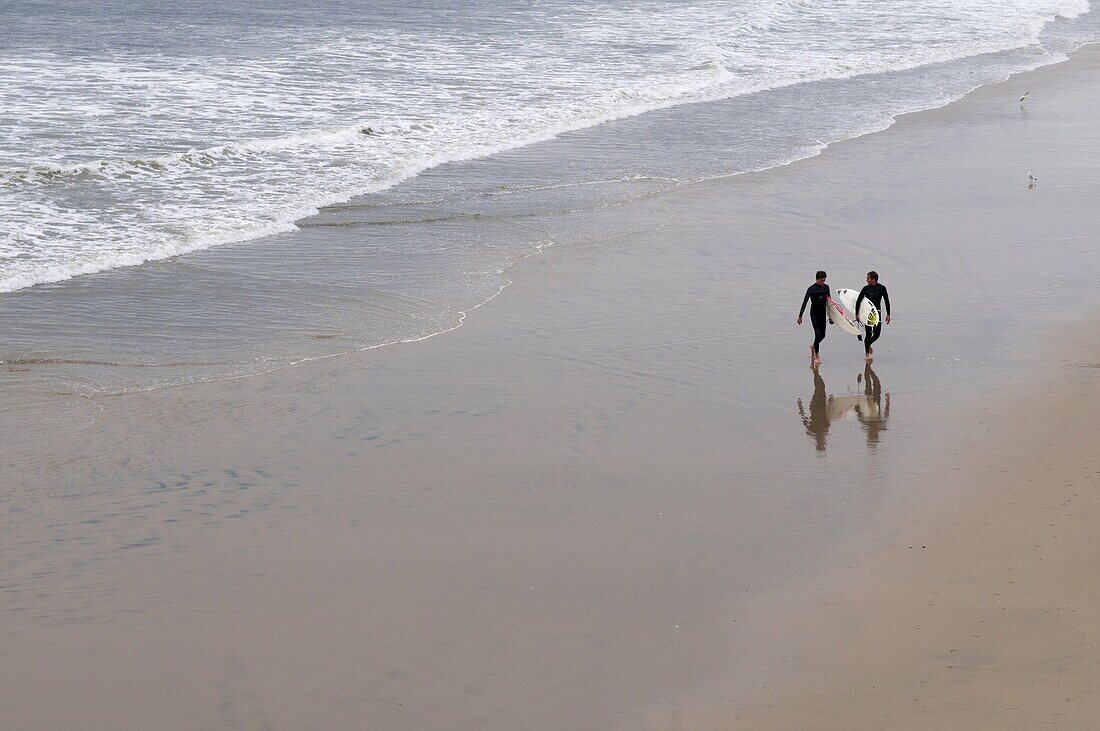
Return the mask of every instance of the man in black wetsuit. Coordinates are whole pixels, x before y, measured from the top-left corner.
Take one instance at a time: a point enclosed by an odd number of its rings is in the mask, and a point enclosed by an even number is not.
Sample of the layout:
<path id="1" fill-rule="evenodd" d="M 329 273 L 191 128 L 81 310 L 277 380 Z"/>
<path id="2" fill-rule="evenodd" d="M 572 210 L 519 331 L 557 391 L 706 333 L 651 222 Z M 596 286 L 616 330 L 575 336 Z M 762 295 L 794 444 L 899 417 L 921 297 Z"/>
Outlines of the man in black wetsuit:
<path id="1" fill-rule="evenodd" d="M 831 294 L 829 286 L 825 283 L 826 271 L 816 271 L 816 283 L 810 286 L 807 290 L 796 321 L 800 326 L 807 302 L 810 302 L 810 316 L 816 338 L 810 348 L 813 365 L 820 365 L 819 347 L 820 343 L 826 336 L 827 301 Z"/>
<path id="2" fill-rule="evenodd" d="M 872 344 L 881 336 L 882 324 L 882 315 L 885 310 L 885 322 L 890 324 L 890 301 L 886 287 L 878 282 L 879 276 L 877 272 L 871 270 L 867 275 L 867 285 L 863 287 L 857 299 L 855 310 L 858 318 L 858 312 L 864 298 L 870 300 L 879 311 L 880 321 L 875 327 L 866 327 L 864 340 L 865 352 L 865 359 L 868 363 L 872 360 L 873 352 Z"/>

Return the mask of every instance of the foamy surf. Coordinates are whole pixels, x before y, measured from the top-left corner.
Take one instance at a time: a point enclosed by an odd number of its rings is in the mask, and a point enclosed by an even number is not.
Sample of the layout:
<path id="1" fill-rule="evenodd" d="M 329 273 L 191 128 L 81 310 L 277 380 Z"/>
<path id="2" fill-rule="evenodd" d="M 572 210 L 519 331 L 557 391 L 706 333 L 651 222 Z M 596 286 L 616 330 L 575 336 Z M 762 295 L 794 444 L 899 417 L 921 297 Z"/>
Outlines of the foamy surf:
<path id="1" fill-rule="evenodd" d="M 205 7 L 210 22 L 189 35 L 174 34 L 165 18 L 119 17 L 109 33 L 96 23 L 78 23 L 90 37 L 76 37 L 47 22 L 33 44 L 20 44 L 22 24 L 34 23 L 33 12 L 7 18 L 13 41 L 0 59 L 0 104 L 17 122 L 10 140 L 0 141 L 0 192 L 6 213 L 0 221 L 0 291 L 9 291 L 294 230 L 295 222 L 325 206 L 391 188 L 443 163 L 476 159 L 555 138 L 563 134 L 680 105 L 728 99 L 796 85 L 893 72 L 1013 49 L 1033 49 L 1020 66 L 1055 58 L 1039 44 L 1049 23 L 1087 12 L 1086 0 L 896 3 L 886 11 L 876 2 L 660 2 L 628 8 L 559 2 L 533 9 L 522 4 L 413 7 L 366 18 L 319 10 L 304 27 L 300 16 L 271 19 L 221 27 L 218 6 Z M 842 137 L 867 127 L 874 100 L 860 100 Z M 777 160 L 798 157 L 793 148 L 773 154 Z M 879 120 L 899 109 L 879 109 Z"/>

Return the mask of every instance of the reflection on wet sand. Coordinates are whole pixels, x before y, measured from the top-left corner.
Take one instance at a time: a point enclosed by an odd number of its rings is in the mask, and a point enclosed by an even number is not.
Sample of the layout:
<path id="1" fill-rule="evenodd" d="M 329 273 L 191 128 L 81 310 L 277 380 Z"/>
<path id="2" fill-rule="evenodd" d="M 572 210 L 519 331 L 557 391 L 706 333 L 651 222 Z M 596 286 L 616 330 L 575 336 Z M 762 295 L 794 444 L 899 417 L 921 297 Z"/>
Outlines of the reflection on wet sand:
<path id="1" fill-rule="evenodd" d="M 883 394 L 881 381 L 868 362 L 862 375 L 865 400 L 856 406 L 855 410 L 856 416 L 865 430 L 868 445 L 873 448 L 878 442 L 880 432 L 887 429 L 886 423 L 889 416 L 890 406 L 890 393 Z"/>
<path id="2" fill-rule="evenodd" d="M 814 393 L 810 400 L 808 414 L 804 408 L 802 398 L 798 399 L 798 411 L 808 434 L 815 438 L 817 451 L 824 452 L 826 448 L 826 436 L 828 432 L 830 419 L 827 413 L 827 398 L 825 390 L 825 383 L 819 372 L 814 368 Z"/>
<path id="3" fill-rule="evenodd" d="M 850 411 L 865 430 L 868 446 L 874 448 L 879 441 L 881 431 L 885 430 L 890 408 L 890 395 L 883 393 L 881 381 L 868 362 L 862 374 L 857 375 L 856 381 L 863 389 L 862 393 L 851 395 L 835 396 L 827 395 L 825 382 L 818 370 L 814 370 L 814 392 L 807 409 L 801 398 L 797 403 L 800 416 L 807 433 L 814 439 L 816 450 L 823 453 L 826 449 L 828 432 L 832 422 L 843 419 Z"/>

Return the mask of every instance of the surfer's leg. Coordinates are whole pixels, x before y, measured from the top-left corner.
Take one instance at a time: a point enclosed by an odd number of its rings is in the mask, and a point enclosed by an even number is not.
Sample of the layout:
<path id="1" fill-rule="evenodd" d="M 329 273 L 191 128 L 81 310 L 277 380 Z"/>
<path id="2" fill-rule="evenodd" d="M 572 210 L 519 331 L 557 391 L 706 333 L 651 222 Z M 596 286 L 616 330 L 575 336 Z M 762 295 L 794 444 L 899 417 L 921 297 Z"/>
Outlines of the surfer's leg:
<path id="1" fill-rule="evenodd" d="M 868 355 L 872 353 L 872 344 L 877 341 L 881 335 L 881 325 L 876 325 L 876 326 L 865 329 L 865 334 L 864 341 L 865 351 Z"/>
<path id="2" fill-rule="evenodd" d="M 825 317 L 821 316 L 820 318 L 811 316 L 811 319 L 815 334 L 815 339 L 813 345 L 813 350 L 815 354 L 819 353 L 819 345 L 826 335 L 826 326 Z"/>

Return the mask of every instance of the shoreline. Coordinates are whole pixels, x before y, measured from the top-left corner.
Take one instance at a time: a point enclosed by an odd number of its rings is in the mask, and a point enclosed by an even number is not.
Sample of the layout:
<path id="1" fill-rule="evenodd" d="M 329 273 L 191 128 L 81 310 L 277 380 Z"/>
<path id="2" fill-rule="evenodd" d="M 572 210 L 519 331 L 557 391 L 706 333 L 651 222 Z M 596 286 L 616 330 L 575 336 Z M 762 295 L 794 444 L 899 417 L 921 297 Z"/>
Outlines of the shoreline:
<path id="1" fill-rule="evenodd" d="M 185 245 L 172 253 L 162 253 L 123 264 L 92 264 L 87 270 L 77 270 L 61 278 L 36 279 L 39 275 L 20 274 L 12 279 L 27 279 L 33 283 L 0 291 L 0 295 L 11 294 L 43 286 L 61 285 L 74 279 L 160 263 L 224 247 L 229 247 L 302 231 L 301 223 L 325 215 L 328 211 L 354 205 L 370 196 L 385 192 L 434 170 L 473 162 L 559 140 L 564 136 L 591 131 L 610 124 L 686 106 L 717 104 L 739 99 L 733 96 L 674 103 L 668 106 L 659 105 L 634 113 L 611 113 L 594 121 L 537 134 L 519 141 L 492 147 L 468 157 L 461 155 L 426 165 L 411 173 L 406 171 L 380 187 L 346 195 L 340 192 L 327 203 L 310 202 L 299 206 L 297 218 L 280 218 L 263 226 L 262 230 L 239 239 L 228 237 L 224 242 L 197 246 Z M 782 162 L 690 180 L 682 184 L 692 185 L 780 168 L 814 157 L 831 146 L 889 129 L 901 117 L 937 109 L 955 103 L 974 91 L 1047 66 L 1061 63 L 1085 46 L 1100 42 L 1090 41 L 1061 48 L 1067 41 L 1054 44 L 1059 49 L 1047 51 L 1053 56 L 1033 66 L 1022 66 L 1001 78 L 992 78 L 951 96 L 906 111 L 890 113 L 877 125 L 828 142 L 813 139 L 818 148 Z M 1020 53 L 1028 47 L 1020 46 L 931 62 L 916 66 L 888 71 L 876 71 L 837 79 L 823 78 L 808 80 L 739 95 L 744 96 L 773 93 L 834 80 L 847 81 L 862 75 L 881 76 L 910 73 L 971 61 L 979 58 Z M 88 163 L 29 164 L 30 176 L 40 171 L 55 174 L 84 170 L 101 169 L 100 161 Z M 148 159 L 158 164 L 184 156 L 224 150 L 233 145 L 219 143 L 206 148 L 153 155 Z M 358 134 L 359 124 L 338 132 L 327 131 L 324 135 Z M 264 140 L 249 140 L 242 145 L 263 144 Z M 510 262 L 510 267 L 521 261 L 522 257 Z M 538 254 L 536 249 L 524 256 Z M 407 342 L 400 340 L 385 345 Z"/>
<path id="2" fill-rule="evenodd" d="M 496 263 L 502 268 L 479 271 L 479 286 L 459 292 L 469 282 L 449 281 L 437 291 L 415 288 L 409 293 L 368 278 L 352 264 L 347 279 L 334 283 L 347 290 L 362 289 L 364 299 L 341 301 L 348 310 L 371 311 L 372 321 L 362 327 L 326 308 L 323 292 L 300 293 L 300 302 L 280 301 L 280 288 L 295 289 L 299 283 L 278 265 L 253 271 L 246 248 L 230 245 L 194 252 L 177 262 L 174 258 L 100 273 L 66 287 L 64 282 L 46 286 L 58 290 L 44 293 L 21 289 L 7 298 L 10 347 L 27 358 L 8 358 L 9 366 L 35 368 L 44 380 L 54 379 L 50 392 L 67 390 L 90 397 L 185 385 L 246 377 L 311 361 L 413 342 L 459 328 L 465 314 L 496 297 L 509 284 L 507 272 L 545 247 L 573 245 L 576 234 L 585 224 L 580 213 L 560 240 L 525 239 Z M 380 223 L 369 214 L 344 212 L 353 205 L 325 209 L 296 223 L 310 222 L 288 236 L 271 236 L 263 243 L 272 259 L 310 266 L 296 259 L 302 248 L 346 245 L 326 227 Z M 996 82 L 985 82 L 952 95 L 951 101 L 923 102 L 916 110 L 886 115 L 864 132 L 846 133 L 833 142 L 793 145 L 793 157 L 745 170 L 754 174 L 780 169 L 816 157 L 833 146 L 887 130 L 903 117 L 940 108 Z M 626 192 L 612 204 L 626 212 L 645 207 L 622 202 L 653 196 L 677 195 L 676 187 L 725 182 L 747 173 L 701 174 L 699 178 L 672 186 Z M 231 335 L 215 345 L 199 336 L 184 340 L 175 348 L 148 336 L 162 327 L 189 334 L 195 321 L 204 321 Z M 189 288 L 222 292 L 240 286 L 240 297 L 224 297 L 224 306 L 239 309 L 238 322 L 220 317 L 218 308 L 192 307 Z M 84 313 L 87 326 L 108 336 L 128 320 L 134 324 L 120 348 L 101 347 L 102 340 L 80 338 L 81 321 L 69 319 L 69 308 Z M 285 318 L 280 338 L 254 337 L 265 330 L 264 315 L 253 311 L 268 305 L 303 312 L 302 316 Z M 407 293 L 409 311 L 387 320 L 391 304 Z M 321 267 L 312 272 L 313 278 L 340 280 L 339 270 Z M 780 93 L 773 102 L 781 107 L 790 103 L 788 91 L 804 84 L 763 93 Z M 39 337 L 61 322 L 65 338 Z M 444 163 L 439 169 L 444 177 L 468 163 Z M 548 210 L 534 212 L 538 222 L 553 221 L 557 214 Z M 273 279 L 272 285 L 241 283 L 253 275 Z M 560 154 L 563 150 L 552 145 L 533 157 Z M 19 392 L 23 385 L 13 378 L 5 394 Z M 613 121 L 604 135 L 613 138 L 617 128 Z M 902 104 L 901 97 L 883 105 L 892 108 Z M 592 144 L 581 135 L 575 144 Z M 467 237 L 478 233 L 464 230 L 457 233 Z M 470 266 L 474 270 L 486 263 L 480 260 Z M 1009 79 L 1030 71 L 1010 72 Z M 587 215 L 597 227 L 604 222 Z M 705 106 L 724 102 L 699 102 Z"/>
<path id="3" fill-rule="evenodd" d="M 1030 75 L 1061 91 L 1024 116 L 999 112 L 998 92 L 986 86 L 954 105 L 903 117 L 891 130 L 850 140 L 796 166 L 694 186 L 644 203 L 660 227 L 527 259 L 504 303 L 431 344 L 381 350 L 244 379 L 82 402 L 79 420 L 60 407 L 17 434 L 16 484 L 8 494 L 13 528 L 0 539 L 10 579 L 5 593 L 0 712 L 27 727 L 348 726 L 367 718 L 381 727 L 681 727 L 711 703 L 714 682 L 773 663 L 778 688 L 789 649 L 765 610 L 751 616 L 739 609 L 793 587 L 800 603 L 780 616 L 796 630 L 815 615 L 811 580 L 873 548 L 865 528 L 911 502 L 925 455 L 938 453 L 943 412 L 1041 364 L 1029 345 L 1043 323 L 980 317 L 973 332 L 949 332 L 950 303 L 921 300 L 921 278 L 936 274 L 955 287 L 981 271 L 991 241 L 1018 235 L 1059 268 L 1087 274 L 1094 180 L 1070 175 L 1087 168 L 1097 147 L 1090 109 L 1078 100 L 1100 56 L 1094 47 Z M 887 237 L 898 250 L 877 249 L 896 307 L 909 303 L 880 343 L 879 373 L 894 400 L 887 433 L 873 443 L 849 417 L 835 418 L 826 434 L 808 434 L 794 406 L 813 389 L 804 362 L 805 330 L 791 333 L 795 304 L 780 302 L 757 318 L 731 316 L 739 286 L 757 280 L 796 294 L 813 261 L 828 255 L 840 272 L 863 272 L 872 244 Z M 1023 191 L 997 150 L 1024 127 L 1049 164 L 1081 186 Z M 822 373 L 838 396 L 861 363 L 852 343 L 830 333 Z M 1005 281 L 1044 272 L 1027 249 L 998 245 Z M 979 291 L 966 303 L 1004 306 L 1017 292 Z M 967 172 L 965 184 L 938 176 L 945 156 Z M 768 242 L 768 256 L 745 257 L 755 241 Z M 1039 302 L 1035 319 L 1062 308 Z M 1070 122 L 1077 145 L 1059 145 Z M 935 357 L 914 363 L 916 347 Z"/>

